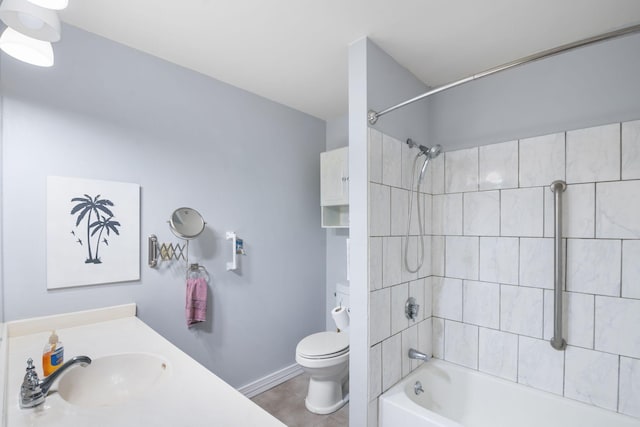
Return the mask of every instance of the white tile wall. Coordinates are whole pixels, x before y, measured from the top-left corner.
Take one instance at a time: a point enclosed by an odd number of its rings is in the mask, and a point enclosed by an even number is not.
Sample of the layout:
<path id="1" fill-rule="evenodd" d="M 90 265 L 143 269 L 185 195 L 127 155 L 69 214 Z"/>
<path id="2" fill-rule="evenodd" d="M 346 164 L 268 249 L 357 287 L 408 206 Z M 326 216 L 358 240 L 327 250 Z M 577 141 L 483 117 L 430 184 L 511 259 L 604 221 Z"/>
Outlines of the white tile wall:
<path id="1" fill-rule="evenodd" d="M 445 189 L 446 193 L 452 193 L 470 191 L 477 191 L 478 187 L 478 148 L 473 148 L 462 150 L 445 153 Z"/>
<path id="2" fill-rule="evenodd" d="M 565 133 L 554 134 L 520 140 L 519 147 L 520 151 L 519 160 L 519 182 L 521 187 L 547 186 L 556 180 L 565 180 Z"/>
<path id="3" fill-rule="evenodd" d="M 575 183 L 620 180 L 620 124 L 609 125 L 583 129 L 567 132 L 566 153 L 566 167 L 567 183 Z"/>
<path id="4" fill-rule="evenodd" d="M 464 235 L 485 236 L 498 236 L 500 233 L 500 191 L 482 191 L 478 192 L 465 193 L 463 200 L 463 227 Z"/>
<path id="5" fill-rule="evenodd" d="M 618 356 L 597 351 L 588 350 L 575 347 L 567 347 L 565 365 L 565 386 L 564 395 L 571 398 L 615 411 L 617 407 L 618 377 Z"/>
<path id="6" fill-rule="evenodd" d="M 446 153 L 429 163 L 424 204 L 427 263 L 418 273 L 408 274 L 401 259 L 413 154 L 402 142 L 370 132 L 370 316 L 371 408 L 377 408 L 376 396 L 419 365 L 405 355 L 412 346 L 441 358 L 506 379 L 640 418 L 640 239 L 640 120 L 577 130 Z M 568 343 L 567 351 L 556 351 L 548 344 L 553 332 L 553 195 L 548 186 L 556 179 L 567 179 L 569 186 L 563 196 L 566 275 L 563 333 Z M 424 307 L 415 323 L 404 318 L 404 299 L 410 294 Z M 416 260 L 418 241 L 416 236 L 409 238 L 409 252 Z M 412 225 L 411 234 L 417 234 L 416 226 Z"/>
<path id="7" fill-rule="evenodd" d="M 479 147 L 479 189 L 483 190 L 513 188 L 518 188 L 518 141 L 511 141 L 502 143 Z"/>
<path id="8" fill-rule="evenodd" d="M 501 236 L 543 237 L 543 188 L 525 188 L 523 189 L 503 190 L 501 193 Z"/>
<path id="9" fill-rule="evenodd" d="M 637 121 L 622 123 L 622 179 L 640 179 L 640 120 Z"/>

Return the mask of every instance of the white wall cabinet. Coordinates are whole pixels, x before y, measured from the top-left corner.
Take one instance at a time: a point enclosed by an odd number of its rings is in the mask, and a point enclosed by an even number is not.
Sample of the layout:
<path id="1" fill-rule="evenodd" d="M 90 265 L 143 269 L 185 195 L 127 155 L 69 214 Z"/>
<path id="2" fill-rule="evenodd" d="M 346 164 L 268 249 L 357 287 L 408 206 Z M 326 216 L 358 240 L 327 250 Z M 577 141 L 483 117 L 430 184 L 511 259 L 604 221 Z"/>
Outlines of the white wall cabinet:
<path id="1" fill-rule="evenodd" d="M 348 147 L 345 147 L 321 153 L 321 205 L 322 227 L 327 228 L 344 228 L 348 227 L 349 213 L 349 184 L 348 161 Z"/>

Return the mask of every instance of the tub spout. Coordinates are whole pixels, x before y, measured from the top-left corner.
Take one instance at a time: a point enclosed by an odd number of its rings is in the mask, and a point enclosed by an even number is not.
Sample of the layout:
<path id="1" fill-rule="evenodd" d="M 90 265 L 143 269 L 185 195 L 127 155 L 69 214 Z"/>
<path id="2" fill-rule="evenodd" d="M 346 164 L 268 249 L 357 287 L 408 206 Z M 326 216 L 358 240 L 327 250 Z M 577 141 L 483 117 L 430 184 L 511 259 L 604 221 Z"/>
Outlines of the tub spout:
<path id="1" fill-rule="evenodd" d="M 20 407 L 24 409 L 38 406 L 44 402 L 49 390 L 56 380 L 64 371 L 77 364 L 82 366 L 86 366 L 91 363 L 91 359 L 86 356 L 76 356 L 64 364 L 52 374 L 40 381 L 33 365 L 33 361 L 30 357 L 27 362 L 27 368 L 23 383 L 21 387 L 21 394 Z"/>
<path id="2" fill-rule="evenodd" d="M 408 354 L 409 359 L 413 359 L 425 361 L 429 360 L 432 357 L 415 349 L 411 348 L 410 347 Z"/>

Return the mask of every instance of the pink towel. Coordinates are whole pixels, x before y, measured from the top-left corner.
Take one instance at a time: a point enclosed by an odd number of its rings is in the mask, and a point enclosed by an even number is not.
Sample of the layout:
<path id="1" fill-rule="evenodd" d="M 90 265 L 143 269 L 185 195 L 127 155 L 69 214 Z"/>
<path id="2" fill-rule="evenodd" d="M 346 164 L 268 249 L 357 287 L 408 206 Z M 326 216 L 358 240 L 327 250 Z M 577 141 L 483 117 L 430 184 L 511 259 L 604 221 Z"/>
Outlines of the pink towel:
<path id="1" fill-rule="evenodd" d="M 187 279 L 186 300 L 186 315 L 188 328 L 197 323 L 205 321 L 206 320 L 207 300 L 207 283 L 205 278 L 199 277 L 201 278 Z"/>

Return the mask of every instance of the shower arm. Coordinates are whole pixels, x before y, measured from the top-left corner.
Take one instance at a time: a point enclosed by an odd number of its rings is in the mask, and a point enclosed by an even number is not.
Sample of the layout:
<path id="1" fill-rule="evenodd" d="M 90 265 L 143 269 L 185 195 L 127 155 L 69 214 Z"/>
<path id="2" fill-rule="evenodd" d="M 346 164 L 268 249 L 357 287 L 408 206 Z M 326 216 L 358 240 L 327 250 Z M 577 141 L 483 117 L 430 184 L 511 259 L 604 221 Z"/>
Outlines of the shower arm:
<path id="1" fill-rule="evenodd" d="M 385 115 L 391 112 L 441 92 L 490 75 L 516 67 L 582 47 L 616 38 L 631 34 L 640 32 L 640 24 L 601 34 L 557 47 L 539 52 L 522 58 L 487 70 L 459 80 L 440 86 L 408 100 L 378 112 L 372 110 L 368 110 L 367 117 L 369 124 L 374 125 L 380 117 Z"/>

